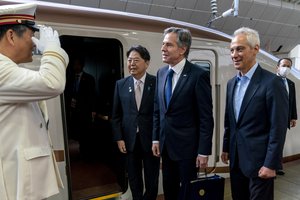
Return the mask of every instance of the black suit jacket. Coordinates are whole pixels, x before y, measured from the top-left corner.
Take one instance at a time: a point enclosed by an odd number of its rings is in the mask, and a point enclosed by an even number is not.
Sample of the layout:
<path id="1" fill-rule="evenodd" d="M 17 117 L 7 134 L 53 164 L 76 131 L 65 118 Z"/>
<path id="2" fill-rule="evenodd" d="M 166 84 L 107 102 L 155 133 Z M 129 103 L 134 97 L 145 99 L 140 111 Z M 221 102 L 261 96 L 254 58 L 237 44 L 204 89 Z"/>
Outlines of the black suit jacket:
<path id="1" fill-rule="evenodd" d="M 287 79 L 289 90 L 289 113 L 288 128 L 290 128 L 290 120 L 293 119 L 297 120 L 297 112 L 296 95 L 295 86 L 294 82 L 289 79 Z"/>
<path id="2" fill-rule="evenodd" d="M 95 112 L 96 108 L 95 107 L 96 96 L 95 85 L 95 80 L 93 76 L 85 72 L 82 72 L 80 79 L 79 87 L 77 92 L 76 93 L 74 88 L 75 80 L 75 76 L 76 75 L 72 74 L 68 77 L 66 85 L 64 94 L 66 99 L 67 109 L 70 109 L 72 98 L 76 98 L 76 112 L 81 113 L 82 116 L 85 120 L 90 122 L 92 117 L 91 112 Z"/>
<path id="3" fill-rule="evenodd" d="M 165 147 L 171 159 L 176 160 L 191 159 L 196 158 L 197 154 L 207 155 L 211 154 L 213 127 L 212 101 L 210 79 L 210 73 L 186 60 L 186 63 L 172 95 L 168 108 L 166 106 L 165 102 L 164 91 L 168 68 L 168 66 L 161 68 L 157 73 L 157 83 L 154 107 L 154 121 L 153 140 L 160 142 L 160 152 L 162 153 Z"/>
<path id="4" fill-rule="evenodd" d="M 136 139 L 137 132 L 137 125 L 139 128 L 139 132 L 141 140 L 142 148 L 147 152 L 151 152 L 152 142 L 153 116 L 153 106 L 154 94 L 156 82 L 156 77 L 149 74 L 146 75 L 140 108 L 138 111 L 136 104 L 134 90 L 134 81 L 132 76 L 127 77 L 116 82 L 113 105 L 112 120 L 112 125 L 114 137 L 115 141 L 121 140 L 125 141 L 127 151 L 133 151 Z"/>
<path id="5" fill-rule="evenodd" d="M 236 82 L 236 77 L 235 77 L 228 81 L 227 88 L 226 102 L 225 119 L 225 129 L 223 145 L 223 152 L 229 152 L 231 169 L 238 155 L 239 166 L 246 177 L 257 177 L 259 169 L 263 166 L 273 169 L 278 169 L 281 164 L 281 160 L 282 152 L 285 140 L 285 136 L 287 128 L 286 123 L 288 116 L 288 108 L 282 105 L 288 105 L 288 99 L 287 92 L 283 93 L 281 91 L 286 91 L 281 79 L 273 73 L 265 70 L 258 66 L 251 79 L 247 89 L 242 104 L 237 122 L 234 115 L 234 104 L 233 100 L 234 93 L 234 89 Z"/>

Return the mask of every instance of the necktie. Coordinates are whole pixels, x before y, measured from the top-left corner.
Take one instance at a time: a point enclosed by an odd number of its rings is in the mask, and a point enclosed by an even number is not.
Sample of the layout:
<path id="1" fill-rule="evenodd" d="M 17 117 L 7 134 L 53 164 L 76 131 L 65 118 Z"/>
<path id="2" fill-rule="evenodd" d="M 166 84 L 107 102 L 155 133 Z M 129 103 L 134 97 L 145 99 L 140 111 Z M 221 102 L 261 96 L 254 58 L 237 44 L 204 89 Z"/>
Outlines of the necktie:
<path id="1" fill-rule="evenodd" d="M 289 89 L 288 85 L 287 80 L 286 78 L 282 78 L 284 85 L 289 95 Z"/>
<path id="2" fill-rule="evenodd" d="M 235 117 L 237 121 L 239 115 L 240 109 L 244 96 L 247 87 L 246 80 L 247 82 L 247 77 L 245 76 L 241 76 L 243 77 L 237 77 L 237 81 L 235 89 L 234 106 Z"/>
<path id="3" fill-rule="evenodd" d="M 80 76 L 81 75 L 77 74 L 75 76 L 75 85 L 74 86 L 75 92 L 78 92 L 80 80 Z"/>
<path id="4" fill-rule="evenodd" d="M 141 86 L 142 81 L 141 80 L 137 80 L 136 83 L 135 96 L 137 108 L 139 110 L 141 102 L 142 97 Z"/>
<path id="5" fill-rule="evenodd" d="M 170 70 L 169 68 L 166 82 L 165 89 L 165 94 L 166 106 L 168 107 L 172 94 L 172 80 L 174 72 L 171 68 Z"/>

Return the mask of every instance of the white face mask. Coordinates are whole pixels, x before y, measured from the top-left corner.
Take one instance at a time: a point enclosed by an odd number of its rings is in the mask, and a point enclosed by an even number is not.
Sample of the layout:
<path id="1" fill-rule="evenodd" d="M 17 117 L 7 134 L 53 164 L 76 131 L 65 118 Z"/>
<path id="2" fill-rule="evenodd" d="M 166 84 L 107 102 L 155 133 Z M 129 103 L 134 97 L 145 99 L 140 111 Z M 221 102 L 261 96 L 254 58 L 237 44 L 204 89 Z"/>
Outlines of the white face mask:
<path id="1" fill-rule="evenodd" d="M 286 77 L 290 72 L 290 68 L 288 67 L 279 67 L 278 74 L 283 77 Z"/>

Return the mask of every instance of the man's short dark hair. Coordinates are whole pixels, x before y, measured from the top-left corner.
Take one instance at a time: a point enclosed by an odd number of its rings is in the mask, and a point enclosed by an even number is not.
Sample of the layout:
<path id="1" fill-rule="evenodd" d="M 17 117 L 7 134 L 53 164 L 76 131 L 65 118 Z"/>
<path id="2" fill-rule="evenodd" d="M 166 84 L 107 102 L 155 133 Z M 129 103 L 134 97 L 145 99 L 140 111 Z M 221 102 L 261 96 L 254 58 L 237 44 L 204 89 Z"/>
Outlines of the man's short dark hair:
<path id="1" fill-rule="evenodd" d="M 170 33 L 175 33 L 177 36 L 177 45 L 180 47 L 186 47 L 186 50 L 184 54 L 184 55 L 187 59 L 190 51 L 190 49 L 192 42 L 192 37 L 191 32 L 187 29 L 175 27 L 170 27 L 164 30 L 164 36 L 165 36 Z"/>
<path id="2" fill-rule="evenodd" d="M 28 27 L 25 25 L 20 24 L 16 25 L 15 24 L 11 25 L 4 25 L 0 26 L 0 39 L 2 39 L 6 32 L 10 29 L 11 29 L 20 37 L 22 36 L 25 31 L 26 31 Z"/>
<path id="3" fill-rule="evenodd" d="M 140 45 L 136 45 L 138 46 L 133 46 L 127 51 L 126 56 L 128 57 L 131 52 L 134 51 L 138 52 L 140 54 L 141 58 L 145 60 L 146 61 L 150 61 L 150 55 L 147 49 L 144 47 Z"/>
<path id="4" fill-rule="evenodd" d="M 291 59 L 289 58 L 280 58 L 277 63 L 277 66 L 279 66 L 281 61 L 283 60 L 287 60 L 291 63 L 291 67 L 293 63 Z"/>

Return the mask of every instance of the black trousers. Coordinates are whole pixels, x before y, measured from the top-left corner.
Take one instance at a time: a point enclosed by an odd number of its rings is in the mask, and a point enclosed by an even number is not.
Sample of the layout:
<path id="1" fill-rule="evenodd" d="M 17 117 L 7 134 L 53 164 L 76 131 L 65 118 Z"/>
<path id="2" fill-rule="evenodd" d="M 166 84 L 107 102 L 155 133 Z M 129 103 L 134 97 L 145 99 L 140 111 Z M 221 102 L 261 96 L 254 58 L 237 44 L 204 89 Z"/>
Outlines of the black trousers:
<path id="1" fill-rule="evenodd" d="M 238 162 L 239 161 L 235 161 L 233 167 L 230 172 L 231 187 L 232 197 L 233 200 L 273 200 L 274 198 L 274 178 L 267 179 L 263 179 L 258 177 L 249 178 L 244 175 L 239 167 Z"/>
<path id="2" fill-rule="evenodd" d="M 192 159 L 180 160 L 177 161 L 171 160 L 166 150 L 165 149 L 162 155 L 162 166 L 163 180 L 163 184 L 164 196 L 165 200 L 191 200 L 189 196 L 191 192 L 190 182 L 191 180 L 195 180 L 197 176 L 196 159 L 196 158 Z"/>
<path id="3" fill-rule="evenodd" d="M 141 146 L 139 132 L 136 138 L 135 147 L 133 152 L 128 152 L 127 157 L 128 175 L 130 188 L 132 193 L 133 200 L 156 200 L 158 191 L 158 182 L 159 178 L 160 158 L 153 156 L 151 149 L 149 151 L 145 152 Z M 144 171 L 144 183 L 143 181 L 143 170 Z M 145 192 L 143 192 L 144 188 L 144 184 L 145 182 Z"/>

